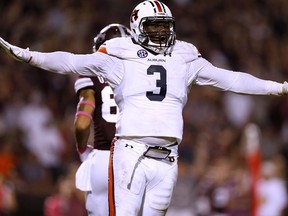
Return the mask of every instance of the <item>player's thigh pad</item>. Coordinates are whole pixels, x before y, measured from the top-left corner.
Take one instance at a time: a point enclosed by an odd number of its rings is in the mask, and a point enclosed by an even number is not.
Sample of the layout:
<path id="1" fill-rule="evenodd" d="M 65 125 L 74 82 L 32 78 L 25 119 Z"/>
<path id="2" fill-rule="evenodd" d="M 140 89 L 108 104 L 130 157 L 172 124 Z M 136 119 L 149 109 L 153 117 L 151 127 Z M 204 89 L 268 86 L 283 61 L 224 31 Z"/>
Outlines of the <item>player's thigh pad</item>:
<path id="1" fill-rule="evenodd" d="M 114 191 L 116 211 L 117 215 L 133 215 L 133 216 L 137 215 L 140 209 L 145 187 L 146 182 L 145 175 L 145 171 L 141 163 L 143 159 L 142 155 L 145 149 L 144 145 L 143 150 L 132 147 L 128 143 L 123 144 L 120 140 L 120 143 L 116 143 L 115 146 L 113 156 L 114 187 Z"/>
<path id="2" fill-rule="evenodd" d="M 108 192 L 108 167 L 109 161 L 110 151 L 102 150 L 97 150 L 96 154 L 92 156 L 94 157 L 93 158 L 91 166 L 91 173 L 90 178 L 92 190 L 93 193 L 98 194 L 104 193 L 107 194 Z"/>
<path id="3" fill-rule="evenodd" d="M 153 167 L 155 170 L 152 172 L 147 173 L 148 180 L 143 208 L 143 215 L 165 215 L 166 212 L 170 204 L 172 198 L 173 192 L 177 179 L 178 171 L 177 158 L 175 158 L 172 163 L 167 160 L 160 160 L 148 159 L 144 161 L 148 163 L 147 167 L 148 166 Z M 150 175 L 152 173 L 156 173 L 156 176 Z"/>
<path id="4" fill-rule="evenodd" d="M 91 191 L 91 183 L 90 179 L 91 175 L 91 168 L 92 164 L 93 156 L 97 151 L 94 149 L 89 155 L 86 160 L 82 162 L 76 173 L 75 178 L 76 188 L 80 190 L 85 192 L 87 191 Z"/>

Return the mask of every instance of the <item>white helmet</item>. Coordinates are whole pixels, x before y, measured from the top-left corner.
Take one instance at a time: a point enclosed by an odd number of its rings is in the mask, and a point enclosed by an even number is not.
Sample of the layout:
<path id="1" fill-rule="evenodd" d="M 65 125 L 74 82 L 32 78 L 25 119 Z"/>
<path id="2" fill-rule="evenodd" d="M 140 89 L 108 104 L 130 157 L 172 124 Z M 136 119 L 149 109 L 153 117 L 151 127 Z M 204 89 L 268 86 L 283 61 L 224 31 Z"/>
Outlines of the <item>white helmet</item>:
<path id="1" fill-rule="evenodd" d="M 155 0 L 146 0 L 135 7 L 131 15 L 130 20 L 130 27 L 132 36 L 137 43 L 146 48 L 156 53 L 166 53 L 167 49 L 175 44 L 176 35 L 175 30 L 175 20 L 169 8 L 163 3 L 159 1 Z M 149 25 L 166 25 L 169 30 L 155 32 L 147 32 L 144 27 Z"/>
<path id="2" fill-rule="evenodd" d="M 94 52 L 96 52 L 100 46 L 101 45 L 107 40 L 118 37 L 131 37 L 131 33 L 129 29 L 125 26 L 121 24 L 114 23 L 109 25 L 108 25 L 102 29 L 99 33 L 94 39 L 93 53 Z"/>

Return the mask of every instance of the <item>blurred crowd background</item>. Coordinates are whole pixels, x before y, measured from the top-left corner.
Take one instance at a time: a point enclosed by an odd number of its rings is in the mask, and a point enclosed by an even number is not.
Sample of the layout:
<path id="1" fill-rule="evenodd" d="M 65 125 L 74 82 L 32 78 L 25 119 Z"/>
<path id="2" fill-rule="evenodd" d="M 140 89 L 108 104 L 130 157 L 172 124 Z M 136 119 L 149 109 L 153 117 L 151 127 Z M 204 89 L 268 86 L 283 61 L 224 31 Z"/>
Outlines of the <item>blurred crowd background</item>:
<path id="1" fill-rule="evenodd" d="M 183 141 L 180 146 L 179 178 L 168 215 L 191 216 L 249 216 L 255 203 L 252 188 L 254 175 L 247 159 L 247 126 L 253 124 L 257 129 L 260 158 L 257 204 L 260 210 L 267 213 L 258 216 L 270 216 L 287 215 L 287 194 L 288 132 L 288 96 L 247 96 L 224 92 L 210 88 L 193 86 L 184 113 L 185 128 Z M 0 216 L 66 216 L 85 215 L 83 195 L 74 188 L 74 174 L 80 163 L 75 148 L 73 129 L 74 116 L 78 99 L 74 92 L 74 82 L 77 76 L 64 76 L 50 73 L 13 60 L 2 53 L 0 59 Z M 217 66 L 238 71 L 244 71 L 261 78 L 282 82 L 288 79 L 288 1 L 284 0 L 164 0 L 176 19 L 177 38 L 193 43 L 203 56 Z M 141 1 L 129 0 L 87 0 L 83 1 L 77 0 L 0 0 L 0 36 L 15 45 L 37 51 L 55 51 L 60 50 L 78 53 L 92 53 L 93 39 L 102 28 L 111 23 L 120 23 L 129 27 L 129 19 L 131 11 Z"/>

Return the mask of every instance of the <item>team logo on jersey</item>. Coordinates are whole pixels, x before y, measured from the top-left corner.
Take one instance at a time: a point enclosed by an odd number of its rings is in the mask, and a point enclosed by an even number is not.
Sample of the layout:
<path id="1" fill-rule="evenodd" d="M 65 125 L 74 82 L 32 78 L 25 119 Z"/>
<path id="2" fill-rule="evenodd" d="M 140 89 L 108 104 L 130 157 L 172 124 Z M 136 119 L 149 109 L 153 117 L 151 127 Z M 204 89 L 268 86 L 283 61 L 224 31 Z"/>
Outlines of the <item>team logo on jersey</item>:
<path id="1" fill-rule="evenodd" d="M 137 52 L 138 57 L 142 58 L 146 58 L 148 56 L 148 52 L 146 50 L 142 49 Z"/>

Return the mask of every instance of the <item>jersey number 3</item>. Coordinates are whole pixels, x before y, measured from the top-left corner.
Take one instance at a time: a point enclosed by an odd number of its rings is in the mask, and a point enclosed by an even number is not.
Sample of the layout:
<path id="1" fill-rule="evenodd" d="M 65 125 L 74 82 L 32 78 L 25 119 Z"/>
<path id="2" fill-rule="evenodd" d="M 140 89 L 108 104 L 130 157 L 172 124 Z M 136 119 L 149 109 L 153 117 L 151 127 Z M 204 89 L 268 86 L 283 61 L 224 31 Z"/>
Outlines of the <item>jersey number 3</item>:
<path id="1" fill-rule="evenodd" d="M 159 65 L 151 65 L 147 70 L 147 74 L 149 75 L 153 75 L 156 73 L 160 73 L 160 79 L 157 79 L 156 82 L 156 87 L 159 87 L 160 89 L 159 93 L 155 93 L 151 91 L 147 91 L 146 93 L 146 97 L 151 101 L 161 101 L 165 98 L 167 90 L 167 81 L 166 70 L 163 66 Z"/>

